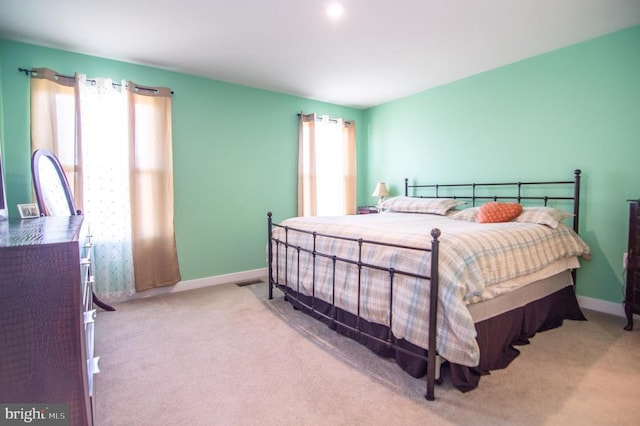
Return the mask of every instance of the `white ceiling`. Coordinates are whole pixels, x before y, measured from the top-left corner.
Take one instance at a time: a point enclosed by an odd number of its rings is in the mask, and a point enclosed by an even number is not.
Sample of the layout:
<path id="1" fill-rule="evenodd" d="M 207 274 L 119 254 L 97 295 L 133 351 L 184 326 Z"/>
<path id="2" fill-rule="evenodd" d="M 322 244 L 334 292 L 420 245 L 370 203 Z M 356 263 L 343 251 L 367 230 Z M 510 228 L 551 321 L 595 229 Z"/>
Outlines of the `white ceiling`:
<path id="1" fill-rule="evenodd" d="M 248 86 L 359 108 L 373 106 L 526 58 L 640 24 L 640 0 L 203 0 L 111 0 L 107 2 L 86 0 L 0 0 L 0 38 L 20 41 L 165 69 Z M 326 14 L 327 5 L 336 2 L 344 4 L 344 15 L 333 21 Z"/>

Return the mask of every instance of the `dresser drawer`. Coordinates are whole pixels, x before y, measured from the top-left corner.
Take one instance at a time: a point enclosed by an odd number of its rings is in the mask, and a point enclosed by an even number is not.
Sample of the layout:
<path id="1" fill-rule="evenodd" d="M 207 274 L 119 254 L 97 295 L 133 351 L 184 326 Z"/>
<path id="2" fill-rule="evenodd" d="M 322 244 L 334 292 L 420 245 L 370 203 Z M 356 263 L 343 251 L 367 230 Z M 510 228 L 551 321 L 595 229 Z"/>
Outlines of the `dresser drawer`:
<path id="1" fill-rule="evenodd" d="M 634 278 L 628 281 L 627 298 L 627 303 L 631 303 L 633 305 L 637 307 L 640 303 L 640 271 L 633 272 L 628 272 L 633 274 Z"/>

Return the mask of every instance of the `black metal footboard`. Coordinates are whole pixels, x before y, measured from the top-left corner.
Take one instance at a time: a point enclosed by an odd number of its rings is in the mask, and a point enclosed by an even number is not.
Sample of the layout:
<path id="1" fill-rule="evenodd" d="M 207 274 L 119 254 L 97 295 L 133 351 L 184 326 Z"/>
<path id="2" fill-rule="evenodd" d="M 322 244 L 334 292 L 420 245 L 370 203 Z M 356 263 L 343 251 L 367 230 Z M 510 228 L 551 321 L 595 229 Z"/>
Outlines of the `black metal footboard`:
<path id="1" fill-rule="evenodd" d="M 390 347 L 395 351 L 404 353 L 426 361 L 427 367 L 426 382 L 426 400 L 435 400 L 436 364 L 437 315 L 438 303 L 438 257 L 440 230 L 435 228 L 431 232 L 432 240 L 429 248 L 407 246 L 319 233 L 273 223 L 271 211 L 268 215 L 268 251 L 269 299 L 273 299 L 273 287 L 283 289 L 286 297 L 293 299 L 297 305 L 302 306 L 309 312 L 328 321 L 333 326 L 338 325 L 353 332 L 358 336 L 363 335 L 367 338 Z M 430 293 L 428 323 L 428 350 L 426 356 L 412 352 L 396 344 L 392 336 L 394 278 L 399 275 L 429 281 Z M 361 297 L 362 273 L 364 269 L 384 271 L 388 277 L 389 295 L 389 315 L 388 334 L 386 339 L 369 333 L 359 326 L 363 320 L 361 313 Z M 399 270 L 387 265 L 377 265 L 364 262 L 362 254 L 363 247 L 368 245 L 383 246 L 426 252 L 430 252 L 430 269 L 428 275 Z M 340 320 L 337 311 L 335 296 L 336 274 L 336 266 L 341 263 L 357 267 L 357 312 L 351 312 L 355 317 L 355 326 Z M 315 303 L 316 273 L 316 261 L 319 258 L 329 259 L 333 269 L 331 300 L 323 302 L 331 305 L 328 313 L 317 308 Z M 316 244 L 317 238 L 325 238 L 349 241 L 357 245 L 358 249 L 357 259 L 340 257 L 332 253 L 328 253 L 318 249 Z M 313 264 L 311 284 L 312 292 L 304 298 L 300 297 L 300 253 L 309 255 Z M 309 234 L 312 242 L 309 247 L 302 247 L 289 242 L 289 233 Z M 276 238 L 273 234 L 273 228 L 284 228 L 284 238 Z M 280 268 L 276 268 L 274 277 L 274 263 L 278 266 L 283 255 L 285 272 L 280 277 Z M 295 283 L 289 283 L 290 270 L 297 277 Z M 295 262 L 289 262 L 289 252 L 292 251 Z"/>

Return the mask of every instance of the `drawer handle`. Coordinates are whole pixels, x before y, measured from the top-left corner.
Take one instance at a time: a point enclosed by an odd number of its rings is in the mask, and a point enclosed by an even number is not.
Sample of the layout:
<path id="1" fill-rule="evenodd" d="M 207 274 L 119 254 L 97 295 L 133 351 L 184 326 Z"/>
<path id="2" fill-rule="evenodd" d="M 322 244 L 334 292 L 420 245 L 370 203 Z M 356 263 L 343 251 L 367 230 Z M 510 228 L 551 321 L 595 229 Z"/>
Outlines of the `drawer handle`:
<path id="1" fill-rule="evenodd" d="M 99 362 L 100 357 L 95 357 L 87 360 L 87 364 L 88 374 L 91 375 L 95 374 L 100 373 Z"/>
<path id="2" fill-rule="evenodd" d="M 95 309 L 88 311 L 84 312 L 84 324 L 94 323 L 96 316 L 96 310 Z"/>

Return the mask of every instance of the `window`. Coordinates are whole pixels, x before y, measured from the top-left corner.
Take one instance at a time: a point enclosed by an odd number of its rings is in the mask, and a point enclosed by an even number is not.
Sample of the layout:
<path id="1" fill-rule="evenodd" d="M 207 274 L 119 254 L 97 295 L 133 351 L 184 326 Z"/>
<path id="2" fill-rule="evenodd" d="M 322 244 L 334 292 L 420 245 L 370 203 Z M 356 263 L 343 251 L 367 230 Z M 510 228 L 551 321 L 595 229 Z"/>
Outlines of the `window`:
<path id="1" fill-rule="evenodd" d="M 62 164 L 72 187 L 77 207 L 81 209 L 91 227 L 94 245 L 96 291 L 99 295 L 115 299 L 154 287 L 176 284 L 180 279 L 173 225 L 173 186 L 171 126 L 171 91 L 165 88 L 143 88 L 131 82 L 114 83 L 110 79 L 100 78 L 88 79 L 83 74 L 72 77 L 62 76 L 50 70 L 40 69 L 32 71 L 31 109 L 32 149 L 45 148 L 55 153 Z"/>
<path id="2" fill-rule="evenodd" d="M 298 216 L 320 216 L 354 214 L 356 209 L 356 168 L 355 123 L 345 121 L 341 119 L 331 119 L 326 116 L 317 118 L 315 114 L 305 115 L 301 113 L 300 121 L 298 195 Z"/>

